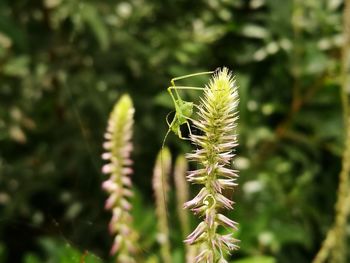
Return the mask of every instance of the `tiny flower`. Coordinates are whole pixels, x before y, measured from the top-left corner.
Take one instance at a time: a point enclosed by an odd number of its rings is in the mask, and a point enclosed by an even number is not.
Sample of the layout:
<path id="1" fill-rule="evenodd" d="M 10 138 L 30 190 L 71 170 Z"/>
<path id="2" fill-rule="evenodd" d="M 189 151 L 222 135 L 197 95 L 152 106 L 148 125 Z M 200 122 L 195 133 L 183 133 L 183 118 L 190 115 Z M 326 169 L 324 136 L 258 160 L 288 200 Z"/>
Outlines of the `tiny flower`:
<path id="1" fill-rule="evenodd" d="M 107 160 L 111 159 L 112 155 L 111 153 L 107 152 L 105 153 L 103 153 L 101 157 L 102 157 L 103 160 Z"/>
<path id="2" fill-rule="evenodd" d="M 102 173 L 107 174 L 111 173 L 113 170 L 113 165 L 111 164 L 107 164 L 103 166 L 102 169 Z"/>
<path id="3" fill-rule="evenodd" d="M 198 237 L 199 237 L 205 232 L 206 228 L 206 224 L 203 222 L 201 222 L 191 234 L 186 238 L 185 242 L 190 243 L 188 244 L 193 244 L 196 240 L 197 242 Z"/>
<path id="4" fill-rule="evenodd" d="M 237 230 L 237 226 L 236 228 L 237 223 L 232 220 L 221 214 L 217 214 L 216 218 L 218 222 L 219 222 L 223 225 L 225 225 L 229 227 L 233 228 Z"/>
<path id="5" fill-rule="evenodd" d="M 102 187 L 102 188 L 108 192 L 112 192 L 116 191 L 116 190 L 118 187 L 118 185 L 114 182 L 111 180 L 107 180 L 103 182 Z"/>

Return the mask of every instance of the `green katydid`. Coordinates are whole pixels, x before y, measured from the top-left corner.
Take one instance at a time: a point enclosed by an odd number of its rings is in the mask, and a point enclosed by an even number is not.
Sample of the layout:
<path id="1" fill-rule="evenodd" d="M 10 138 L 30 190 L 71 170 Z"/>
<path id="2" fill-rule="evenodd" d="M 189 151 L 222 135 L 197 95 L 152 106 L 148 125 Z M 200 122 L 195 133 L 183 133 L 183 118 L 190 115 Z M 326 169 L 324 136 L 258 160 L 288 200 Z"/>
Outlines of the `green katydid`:
<path id="1" fill-rule="evenodd" d="M 162 148 L 163 150 L 167 137 L 172 130 L 180 139 L 188 139 L 183 137 L 180 128 L 181 125 L 186 124 L 191 135 L 191 131 L 190 126 L 188 120 L 191 120 L 191 115 L 192 117 L 194 104 L 195 103 L 191 102 L 182 100 L 177 90 L 205 90 L 201 87 L 181 86 L 176 86 L 175 81 L 196 76 L 210 74 L 214 73 L 214 71 L 210 71 L 208 72 L 201 72 L 182 76 L 171 79 L 171 86 L 167 88 L 167 90 L 171 97 L 173 101 L 175 108 L 175 115 L 170 124 L 168 120 L 169 113 L 166 119 L 166 121 L 169 127 L 162 144 Z M 162 188 L 165 185 L 163 173 L 163 157 L 161 153 L 162 181 Z M 166 207 L 166 195 L 164 187 L 163 189 L 163 193 L 164 203 Z M 172 91 L 173 89 L 175 92 L 175 97 Z"/>
<path id="2" fill-rule="evenodd" d="M 175 81 L 196 76 L 215 73 L 213 70 L 208 72 L 203 72 L 195 73 L 178 77 L 171 79 L 171 86 L 167 89 L 173 101 L 175 108 L 175 115 L 170 124 L 166 117 L 166 121 L 169 127 L 167 132 L 163 141 L 162 148 L 163 148 L 167 137 L 172 130 L 180 139 L 186 139 L 182 135 L 180 128 L 181 125 L 186 124 L 191 135 L 191 131 L 190 126 L 188 120 L 191 120 L 191 115 L 192 117 L 194 104 L 195 103 L 191 102 L 182 100 L 177 90 L 205 90 L 201 87 L 183 86 L 176 86 Z M 175 97 L 172 91 L 173 89 L 175 92 Z"/>

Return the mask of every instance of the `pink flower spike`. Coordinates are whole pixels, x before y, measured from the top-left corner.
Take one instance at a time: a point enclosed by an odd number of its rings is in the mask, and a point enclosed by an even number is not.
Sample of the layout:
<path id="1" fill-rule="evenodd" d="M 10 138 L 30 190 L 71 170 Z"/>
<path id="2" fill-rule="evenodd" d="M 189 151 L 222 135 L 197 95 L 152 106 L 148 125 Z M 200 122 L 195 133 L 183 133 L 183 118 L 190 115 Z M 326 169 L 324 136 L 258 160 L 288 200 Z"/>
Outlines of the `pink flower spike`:
<path id="1" fill-rule="evenodd" d="M 136 245 L 138 237 L 137 233 L 132 226 L 132 217 L 130 213 L 132 206 L 128 199 L 133 195 L 131 188 L 132 184 L 130 175 L 133 171 L 130 166 L 132 162 L 130 157 L 132 149 L 132 134 L 134 110 L 131 98 L 127 95 L 123 95 L 115 105 L 108 120 L 107 131 L 104 136 L 106 140 L 102 147 L 107 151 L 102 154 L 102 159 L 107 160 L 110 162 L 102 167 L 103 174 L 109 174 L 109 178 L 102 183 L 102 187 L 109 195 L 105 204 L 105 208 L 112 211 L 112 217 L 109 224 L 110 233 L 114 236 L 114 242 L 111 251 L 112 254 L 116 254 L 116 262 L 135 262 Z"/>

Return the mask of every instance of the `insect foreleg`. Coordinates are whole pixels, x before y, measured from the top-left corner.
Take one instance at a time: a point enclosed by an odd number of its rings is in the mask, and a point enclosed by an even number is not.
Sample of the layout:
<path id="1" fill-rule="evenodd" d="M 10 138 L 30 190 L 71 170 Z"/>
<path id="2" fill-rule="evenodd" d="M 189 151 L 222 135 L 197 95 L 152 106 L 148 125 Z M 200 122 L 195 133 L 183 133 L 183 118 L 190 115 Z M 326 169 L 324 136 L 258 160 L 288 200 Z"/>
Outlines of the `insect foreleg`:
<path id="1" fill-rule="evenodd" d="M 175 108 L 176 112 L 177 110 L 177 103 L 175 98 L 172 92 L 172 87 L 168 87 L 168 89 L 167 90 L 171 97 L 173 101 Z M 180 99 L 180 97 L 178 95 L 177 93 L 178 99 Z"/>

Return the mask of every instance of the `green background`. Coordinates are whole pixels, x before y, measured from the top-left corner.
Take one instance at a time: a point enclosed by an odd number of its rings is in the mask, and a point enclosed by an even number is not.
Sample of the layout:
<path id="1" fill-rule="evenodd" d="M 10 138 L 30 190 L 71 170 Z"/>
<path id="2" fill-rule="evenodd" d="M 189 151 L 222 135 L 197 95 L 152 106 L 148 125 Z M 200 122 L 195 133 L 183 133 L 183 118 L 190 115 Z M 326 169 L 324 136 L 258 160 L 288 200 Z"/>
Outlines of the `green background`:
<path id="1" fill-rule="evenodd" d="M 136 195 L 134 202 L 135 227 L 142 233 L 141 243 L 147 260 L 157 262 L 159 248 L 155 239 L 156 229 L 151 182 L 153 164 L 167 130 L 165 116 L 174 108 L 166 90 L 172 77 L 228 66 L 236 75 L 240 96 L 239 144 L 235 166 L 240 172 L 239 187 L 234 191 L 235 209 L 229 214 L 239 225 L 240 250 L 232 254 L 232 262 L 310 262 L 317 252 L 326 233 L 333 221 L 344 134 L 340 93 L 340 68 L 342 41 L 342 0 L 198 0 L 194 1 L 178 0 L 83 1 L 73 0 L 0 0 L 0 262 L 79 262 L 84 256 L 86 262 L 110 262 L 109 251 L 112 240 L 107 229 L 110 213 L 103 208 L 106 195 L 99 187 L 105 176 L 100 173 L 103 136 L 109 112 L 122 93 L 130 93 L 136 109 L 134 133 L 134 183 Z M 183 262 L 183 243 L 176 212 L 172 185 L 169 214 L 174 262 Z M 167 144 L 175 155 L 191 150 L 190 144 L 170 134 Z M 184 85 L 202 85 L 208 81 L 207 75 L 178 82 Z M 185 99 L 196 101 L 199 96 L 198 92 L 181 93 Z"/>

